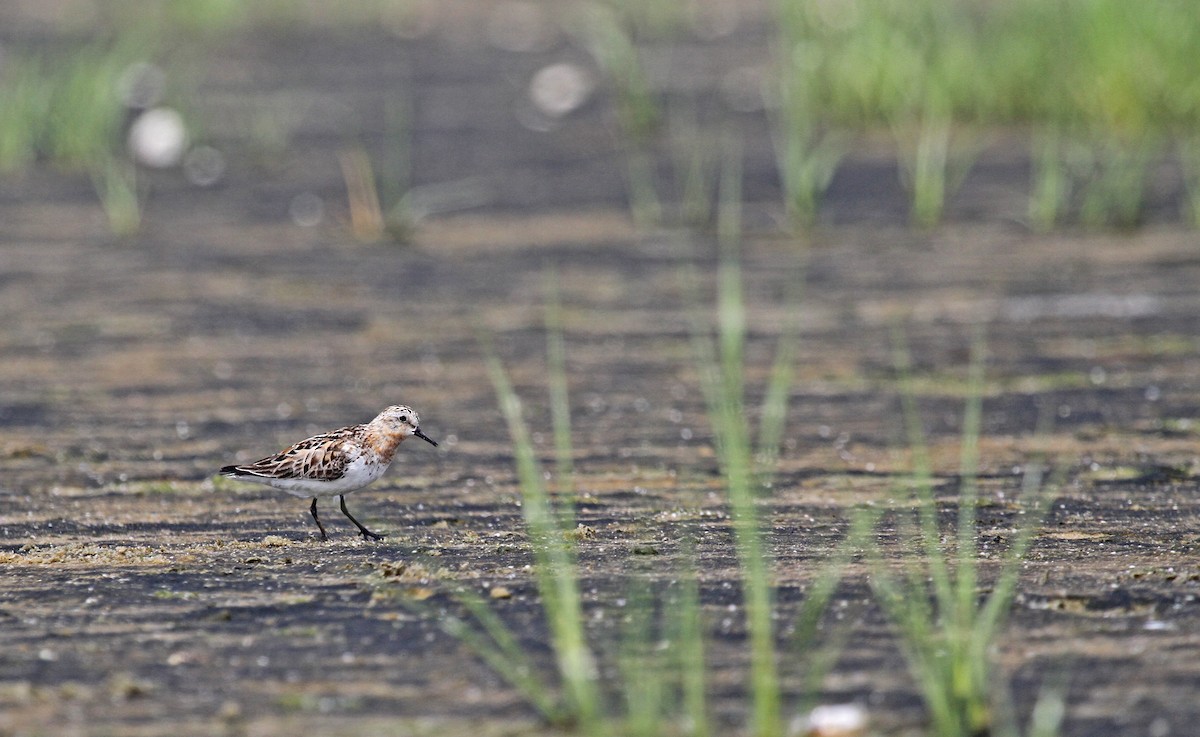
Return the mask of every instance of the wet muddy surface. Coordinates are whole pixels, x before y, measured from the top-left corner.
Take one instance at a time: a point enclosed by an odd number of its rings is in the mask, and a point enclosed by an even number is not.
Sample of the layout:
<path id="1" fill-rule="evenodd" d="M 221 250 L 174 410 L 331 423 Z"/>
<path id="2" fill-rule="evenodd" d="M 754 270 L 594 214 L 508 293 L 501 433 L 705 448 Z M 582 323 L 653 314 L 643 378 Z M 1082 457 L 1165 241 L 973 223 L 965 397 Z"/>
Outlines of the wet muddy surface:
<path id="1" fill-rule="evenodd" d="M 86 182 L 43 170 L 0 182 L 0 734 L 550 734 L 526 702 L 438 624 L 455 586 L 512 594 L 489 602 L 541 663 L 551 663 L 520 516 L 510 443 L 480 356 L 478 328 L 491 332 L 547 459 L 552 455 L 542 310 L 544 267 L 554 265 L 561 283 L 576 455 L 582 586 L 597 645 L 614 642 L 630 571 L 643 571 L 668 591 L 679 567 L 698 557 L 711 651 L 711 686 L 718 725 L 744 724 L 745 654 L 736 558 L 691 348 L 681 270 L 693 263 L 710 279 L 717 249 L 706 232 L 635 230 L 624 212 L 620 162 L 601 100 L 548 133 L 522 128 L 511 113 L 527 74 L 565 49 L 531 55 L 469 54 L 438 35 L 416 42 L 283 39 L 231 44 L 198 94 L 219 110 L 266 88 L 318 100 L 362 123 L 362 132 L 310 114 L 287 152 L 269 166 L 233 156 L 225 182 L 202 190 L 163 174 L 154 180 L 141 235 L 114 242 Z M 748 223 L 743 262 L 749 325 L 748 385 L 757 406 L 794 279 L 806 279 L 799 320 L 802 343 L 775 492 L 766 503 L 784 623 L 843 533 L 852 506 L 885 498 L 908 465 L 890 338 L 895 324 L 905 329 L 942 502 L 951 514 L 970 348 L 977 325 L 985 325 L 988 356 L 983 418 L 980 539 L 999 548 L 1012 536 L 1023 469 L 1042 454 L 1064 479 L 1023 572 L 1019 595 L 998 655 L 1025 709 L 1049 674 L 1068 674 L 1067 735 L 1187 734 L 1200 714 L 1197 434 L 1200 429 L 1200 254 L 1195 233 L 1155 225 L 1132 233 L 1034 235 L 1014 221 L 1025 182 L 1020 168 L 980 167 L 944 227 L 924 234 L 903 226 L 903 192 L 878 182 L 888 164 L 863 152 L 833 186 L 830 222 L 801 239 L 778 235 L 765 120 L 746 118 Z M 422 223 L 410 244 L 359 244 L 347 232 L 336 154 L 348 138 L 379 136 L 376 83 L 408 85 L 418 117 L 413 173 L 424 184 L 480 173 L 495 187 L 486 207 Z M 328 503 L 322 510 L 331 541 L 320 543 L 303 499 L 212 477 L 221 464 L 258 458 L 312 433 L 369 419 L 385 404 L 409 403 L 441 447 L 405 444 L 387 477 L 349 499 L 356 517 L 388 538 L 369 544 Z M 890 629 L 870 600 L 862 570 L 852 569 L 836 604 L 856 624 L 822 698 L 862 703 L 885 732 L 920 729 L 923 711 Z M 288 202 L 303 191 L 326 198 L 327 221 L 306 229 L 288 220 Z M 754 47 L 753 28 L 719 49 L 726 60 Z M 1054 417 L 1046 436 L 1035 435 L 1042 416 Z"/>

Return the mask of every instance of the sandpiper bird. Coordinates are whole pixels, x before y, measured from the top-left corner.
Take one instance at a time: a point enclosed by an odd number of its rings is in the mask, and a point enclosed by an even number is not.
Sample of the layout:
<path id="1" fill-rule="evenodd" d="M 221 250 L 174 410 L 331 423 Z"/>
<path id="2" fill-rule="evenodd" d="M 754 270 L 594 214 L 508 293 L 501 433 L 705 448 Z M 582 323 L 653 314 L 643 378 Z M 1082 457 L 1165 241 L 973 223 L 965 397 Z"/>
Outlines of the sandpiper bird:
<path id="1" fill-rule="evenodd" d="M 365 539 L 383 539 L 383 535 L 372 532 L 354 518 L 346 507 L 344 494 L 363 488 L 382 476 L 389 466 L 400 443 L 409 436 L 421 438 L 436 447 L 437 443 L 420 430 L 418 414 L 407 406 L 388 406 L 369 423 L 346 427 L 305 439 L 277 454 L 246 465 L 229 465 L 220 469 L 220 474 L 226 477 L 264 484 L 300 497 L 312 497 L 310 511 L 319 528 L 322 540 L 328 539 L 317 513 L 317 498 L 337 495 L 341 510 L 358 528 Z"/>

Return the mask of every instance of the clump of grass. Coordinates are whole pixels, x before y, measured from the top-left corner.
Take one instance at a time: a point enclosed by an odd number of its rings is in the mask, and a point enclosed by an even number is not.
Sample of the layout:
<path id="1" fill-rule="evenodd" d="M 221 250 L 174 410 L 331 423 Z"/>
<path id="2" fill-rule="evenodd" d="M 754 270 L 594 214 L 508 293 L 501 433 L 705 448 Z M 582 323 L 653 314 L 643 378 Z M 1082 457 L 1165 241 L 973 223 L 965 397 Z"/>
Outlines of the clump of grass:
<path id="1" fill-rule="evenodd" d="M 1031 190 L 1028 215 L 1031 223 L 1038 231 L 1048 231 L 1059 224 L 1069 203 L 1072 187 L 1070 172 L 1064 161 L 1062 132 L 1058 126 L 1049 126 L 1035 133 L 1033 141 Z"/>
<path id="2" fill-rule="evenodd" d="M 714 154 L 719 149 L 714 144 L 719 138 L 699 125 L 694 107 L 690 115 L 673 108 L 669 121 L 670 135 L 674 157 L 674 169 L 679 187 L 679 219 L 682 224 L 695 227 L 704 227 L 710 224 L 713 212 L 713 196 L 717 158 Z"/>
<path id="3" fill-rule="evenodd" d="M 1014 597 L 1021 567 L 1049 502 L 1038 465 L 1026 468 L 1021 497 L 1023 518 L 1005 553 L 989 593 L 981 597 L 979 591 L 984 560 L 980 556 L 977 542 L 978 470 L 984 364 L 981 338 L 974 347 L 969 380 L 973 390 L 968 397 L 963 424 L 959 477 L 957 525 L 952 535 L 944 535 L 938 524 L 938 506 L 933 487 L 933 473 L 910 386 L 911 363 L 901 341 L 897 340 L 897 364 L 901 377 L 905 421 L 915 468 L 907 484 L 916 524 L 904 508 L 897 515 L 899 571 L 888 566 L 878 546 L 870 551 L 871 584 L 881 605 L 899 631 L 902 647 L 930 714 L 934 734 L 943 737 L 965 737 L 987 734 L 1018 734 L 1015 725 L 997 718 L 1008 710 L 995 708 L 999 691 L 992 652 Z M 1041 713 L 1035 709 L 1036 734 L 1053 734 L 1058 724 L 1051 725 L 1043 705 Z"/>
<path id="4" fill-rule="evenodd" d="M 93 183 L 113 235 L 121 239 L 131 238 L 139 232 L 142 224 L 142 194 L 139 185 L 136 167 L 129 161 L 113 157 L 106 157 L 101 161 L 94 164 L 91 173 Z"/>
<path id="5" fill-rule="evenodd" d="M 1082 161 L 1084 170 L 1080 177 L 1084 180 L 1080 216 L 1083 223 L 1091 227 L 1114 226 L 1128 228 L 1137 225 L 1141 216 L 1149 167 L 1158 150 L 1157 143 L 1147 137 L 1129 141 L 1109 139 L 1094 145 L 1090 150 L 1091 155 Z"/>
<path id="6" fill-rule="evenodd" d="M 718 227 L 721 252 L 717 273 L 717 334 L 714 341 L 698 315 L 693 330 L 693 344 L 721 470 L 727 488 L 739 566 L 742 571 L 750 655 L 750 688 L 752 703 L 752 732 L 757 735 L 777 735 L 782 729 L 780 688 L 775 651 L 771 574 L 757 503 L 760 488 L 757 482 L 752 436 L 745 412 L 744 359 L 746 324 L 739 255 L 740 246 L 741 164 L 739 147 L 729 143 L 722 172 Z M 791 378 L 787 371 L 772 378 L 781 384 Z"/>
<path id="7" fill-rule="evenodd" d="M 638 225 L 646 227 L 661 224 L 663 213 L 655 182 L 653 142 L 663 119 L 658 100 L 650 85 L 627 19 L 615 8 L 597 3 L 585 5 L 579 26 L 592 56 L 611 82 L 616 102 L 616 116 L 618 127 L 626 148 L 626 168 L 631 214 Z"/>
<path id="8" fill-rule="evenodd" d="M 565 696 L 563 710 L 588 733 L 598 729 L 603 710 L 597 679 L 595 657 L 587 643 L 584 628 L 582 605 L 573 539 L 565 533 L 545 485 L 545 481 L 528 428 L 522 414 L 520 401 L 496 355 L 489 348 L 485 353 L 485 363 L 512 440 L 522 500 L 522 514 L 535 557 L 534 572 L 539 594 L 549 625 L 558 674 L 562 681 Z"/>
<path id="9" fill-rule="evenodd" d="M 786 422 L 788 401 L 799 344 L 795 309 L 791 309 L 775 349 L 775 357 L 759 412 L 760 420 L 757 436 L 752 432 L 746 404 L 745 357 L 747 322 L 741 270 L 741 162 L 739 146 L 730 139 L 724 149 L 718 208 L 718 239 L 720 252 L 717 269 L 716 330 L 714 335 L 698 309 L 697 276 L 689 273 L 685 285 L 693 305 L 692 344 L 721 471 L 726 486 L 743 591 L 750 660 L 749 692 L 752 734 L 765 737 L 783 734 L 783 694 L 775 632 L 773 567 L 759 504 L 770 491 Z M 852 533 L 847 539 L 850 546 L 832 558 L 811 589 L 798 619 L 795 651 L 807 662 L 812 687 L 833 659 L 817 657 L 814 647 L 817 623 L 834 592 L 847 552 L 862 538 Z M 794 303 L 802 279 L 798 276 L 789 293 Z"/>
<path id="10" fill-rule="evenodd" d="M 817 220 L 821 201 L 832 181 L 845 151 L 843 138 L 801 112 L 789 110 L 791 105 L 785 101 L 782 127 L 783 132 L 778 135 L 777 151 L 787 214 L 790 222 L 802 228 L 811 227 Z"/>
<path id="11" fill-rule="evenodd" d="M 648 646 L 655 628 L 653 595 L 645 579 L 634 579 L 624 618 L 618 658 L 624 716 L 614 720 L 605 707 L 595 654 L 587 642 L 578 574 L 573 489 L 574 467 L 561 306 L 556 273 L 548 268 L 545 275 L 547 344 L 551 410 L 560 501 L 555 503 L 548 491 L 517 396 L 498 358 L 484 340 L 486 365 L 512 440 L 522 498 L 522 511 L 535 559 L 534 571 L 542 607 L 551 632 L 558 681 L 562 684 L 563 698 L 556 698 L 551 684 L 542 678 L 511 632 L 478 595 L 462 594 L 458 596 L 482 632 L 459 620 L 451 620 L 451 632 L 465 641 L 523 694 L 549 720 L 574 726 L 586 734 L 658 735 L 676 700 L 684 704 L 693 727 L 689 733 L 702 737 L 707 734 L 699 592 L 694 575 L 686 576 L 663 621 L 663 635 L 673 643 L 667 652 Z"/>
<path id="12" fill-rule="evenodd" d="M 756 434 L 752 429 L 745 382 L 747 319 L 741 264 L 741 152 L 734 138 L 724 145 L 718 203 L 718 254 L 715 335 L 699 309 L 698 278 L 694 272 L 686 274 L 685 289 L 692 303 L 692 345 L 721 472 L 727 491 L 744 601 L 750 664 L 749 687 L 750 733 L 759 737 L 784 735 L 784 696 L 782 668 L 803 672 L 810 697 L 833 664 L 842 640 L 835 636 L 823 644 L 817 642 L 821 619 L 836 590 L 845 565 L 867 537 L 870 517 L 859 515 L 839 547 L 820 568 L 797 616 L 788 652 L 795 660 L 783 663 L 776 630 L 774 568 L 761 503 L 770 495 L 786 426 L 788 405 L 799 348 L 798 302 L 803 275 L 798 269 L 787 289 L 789 309 L 775 347 L 774 358 L 758 412 L 759 426 Z"/>
<path id="13" fill-rule="evenodd" d="M 896 124 L 896 136 L 900 144 L 900 166 L 901 180 L 910 195 L 910 215 L 913 223 L 925 229 L 938 224 L 942 219 L 947 198 L 960 187 L 974 157 L 967 146 L 953 140 L 963 135 L 962 126 L 956 127 L 939 92 L 931 92 L 919 116 L 913 121 L 903 121 Z"/>
<path id="14" fill-rule="evenodd" d="M 779 108 L 774 123 L 776 156 L 789 220 L 799 227 L 810 227 L 816 220 L 821 199 L 831 182 L 845 151 L 845 142 L 828 126 L 811 71 L 819 65 L 819 60 L 808 57 L 816 50 L 804 44 L 804 4 L 780 0 L 777 13 L 779 33 Z"/>

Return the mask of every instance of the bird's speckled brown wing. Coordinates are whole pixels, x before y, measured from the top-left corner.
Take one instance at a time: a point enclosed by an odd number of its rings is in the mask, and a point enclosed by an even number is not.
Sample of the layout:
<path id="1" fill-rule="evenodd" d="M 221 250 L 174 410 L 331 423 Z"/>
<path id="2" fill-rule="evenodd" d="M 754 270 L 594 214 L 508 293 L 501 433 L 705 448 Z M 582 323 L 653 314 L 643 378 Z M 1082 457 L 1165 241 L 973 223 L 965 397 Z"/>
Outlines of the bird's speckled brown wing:
<path id="1" fill-rule="evenodd" d="M 268 478 L 286 478 L 331 481 L 339 479 L 345 474 L 347 466 L 358 455 L 344 452 L 343 447 L 346 441 L 355 439 L 358 427 L 348 427 L 308 438 L 299 442 L 278 454 L 264 458 L 251 464 L 235 466 L 238 475 L 250 475 Z"/>

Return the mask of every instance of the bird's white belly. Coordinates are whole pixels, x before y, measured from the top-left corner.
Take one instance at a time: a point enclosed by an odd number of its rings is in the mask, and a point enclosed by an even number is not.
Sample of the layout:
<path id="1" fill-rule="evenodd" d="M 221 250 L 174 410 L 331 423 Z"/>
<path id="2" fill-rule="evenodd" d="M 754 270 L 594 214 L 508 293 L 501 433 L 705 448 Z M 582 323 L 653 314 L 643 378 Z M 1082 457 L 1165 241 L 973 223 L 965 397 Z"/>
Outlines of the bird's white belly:
<path id="1" fill-rule="evenodd" d="M 297 496 L 310 498 L 343 494 L 363 488 L 378 479 L 388 469 L 388 464 L 372 463 L 361 456 L 349 463 L 343 477 L 333 480 L 308 479 L 295 477 L 289 478 L 255 479 Z"/>

